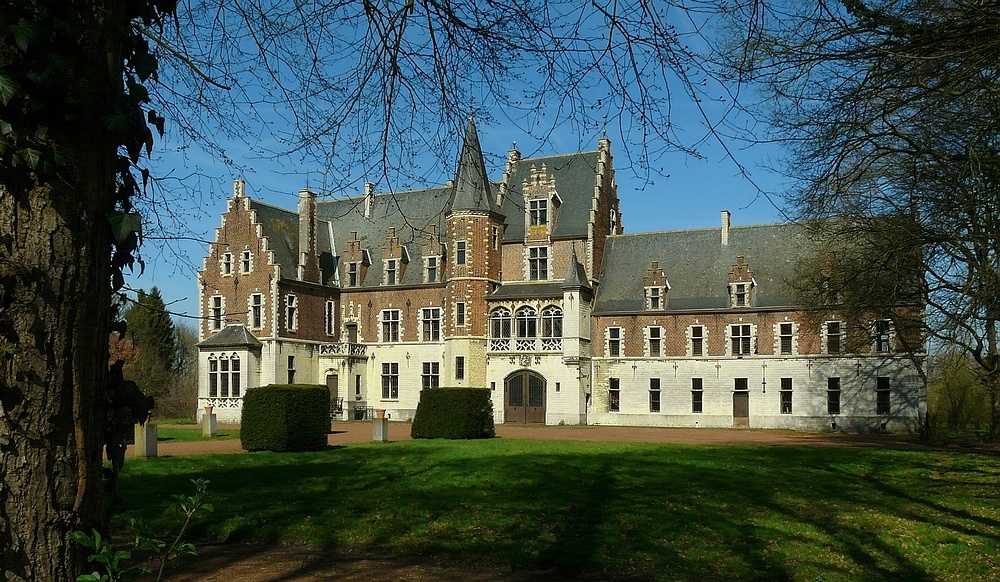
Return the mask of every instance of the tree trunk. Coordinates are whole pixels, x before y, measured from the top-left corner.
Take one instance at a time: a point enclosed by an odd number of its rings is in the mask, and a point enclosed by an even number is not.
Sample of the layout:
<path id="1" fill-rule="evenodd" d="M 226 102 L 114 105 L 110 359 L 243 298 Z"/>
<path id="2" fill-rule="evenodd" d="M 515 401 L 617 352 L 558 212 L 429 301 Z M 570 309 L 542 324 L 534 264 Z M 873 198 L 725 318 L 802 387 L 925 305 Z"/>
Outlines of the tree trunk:
<path id="1" fill-rule="evenodd" d="M 86 554 L 69 538 L 72 531 L 101 528 L 101 487 L 111 295 L 110 278 L 111 235 L 106 213 L 114 209 L 116 143 L 106 127 L 108 104 L 117 101 L 122 84 L 120 50 L 116 50 L 105 25 L 108 14 L 121 7 L 94 2 L 32 2 L 76 19 L 80 27 L 74 43 L 60 48 L 73 74 L 63 79 L 67 101 L 76 103 L 76 111 L 46 111 L 37 126 L 47 140 L 76 154 L 73 167 L 39 175 L 11 166 L 0 168 L 0 485 L 0 580 L 74 580 L 85 564 Z"/>

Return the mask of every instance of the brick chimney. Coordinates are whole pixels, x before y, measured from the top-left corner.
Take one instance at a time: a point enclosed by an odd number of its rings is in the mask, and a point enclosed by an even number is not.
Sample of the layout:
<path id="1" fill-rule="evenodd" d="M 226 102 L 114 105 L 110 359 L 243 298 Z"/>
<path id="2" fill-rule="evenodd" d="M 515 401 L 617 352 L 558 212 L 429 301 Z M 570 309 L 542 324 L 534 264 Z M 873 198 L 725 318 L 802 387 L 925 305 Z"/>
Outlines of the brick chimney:
<path id="1" fill-rule="evenodd" d="M 731 223 L 731 213 L 727 210 L 721 210 L 721 243 L 724 247 L 729 244 L 729 239 Z"/>
<path id="2" fill-rule="evenodd" d="M 298 278 L 305 281 L 319 282 L 320 275 L 318 264 L 316 237 L 316 194 L 308 189 L 299 191 L 298 211 L 299 219 L 299 242 L 298 249 L 299 253 Z"/>

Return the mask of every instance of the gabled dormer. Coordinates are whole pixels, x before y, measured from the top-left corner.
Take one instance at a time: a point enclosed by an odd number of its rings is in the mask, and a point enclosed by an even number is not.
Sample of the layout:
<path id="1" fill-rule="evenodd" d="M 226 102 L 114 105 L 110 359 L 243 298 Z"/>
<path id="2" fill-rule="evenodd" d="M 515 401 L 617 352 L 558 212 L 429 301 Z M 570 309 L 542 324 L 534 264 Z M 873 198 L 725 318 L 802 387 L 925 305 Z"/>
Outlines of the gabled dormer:
<path id="1" fill-rule="evenodd" d="M 409 257 L 405 246 L 400 245 L 395 227 L 390 227 L 387 236 L 385 245 L 381 250 L 381 255 L 383 272 L 382 281 L 382 285 L 398 285 L 402 280 L 406 266 L 409 262 Z"/>
<path id="2" fill-rule="evenodd" d="M 652 261 L 644 280 L 644 294 L 645 298 L 644 305 L 646 310 L 653 311 L 665 310 L 667 305 L 667 293 L 670 289 L 670 285 L 665 276 L 663 269 L 659 267 L 658 261 Z"/>
<path id="3" fill-rule="evenodd" d="M 421 249 L 421 253 L 423 264 L 423 283 L 436 283 L 444 280 L 443 273 L 443 264 L 445 253 L 445 248 L 440 239 L 436 225 L 430 223 Z"/>
<path id="4" fill-rule="evenodd" d="M 728 284 L 730 303 L 730 307 L 735 308 L 752 307 L 756 283 L 749 265 L 745 260 L 745 256 L 739 255 L 729 275 L 728 280 Z"/>
<path id="5" fill-rule="evenodd" d="M 350 239 L 340 261 L 343 266 L 342 276 L 341 280 L 344 287 L 358 287 L 362 285 L 366 276 L 371 263 L 370 255 L 368 251 L 362 247 L 356 231 L 352 231 Z"/>
<path id="6" fill-rule="evenodd" d="M 531 165 L 529 177 L 522 182 L 522 193 L 524 197 L 525 219 L 525 241 L 533 241 L 548 240 L 551 235 L 559 206 L 563 203 L 556 189 L 556 180 L 554 176 L 549 174 L 544 163 L 540 169 Z"/>

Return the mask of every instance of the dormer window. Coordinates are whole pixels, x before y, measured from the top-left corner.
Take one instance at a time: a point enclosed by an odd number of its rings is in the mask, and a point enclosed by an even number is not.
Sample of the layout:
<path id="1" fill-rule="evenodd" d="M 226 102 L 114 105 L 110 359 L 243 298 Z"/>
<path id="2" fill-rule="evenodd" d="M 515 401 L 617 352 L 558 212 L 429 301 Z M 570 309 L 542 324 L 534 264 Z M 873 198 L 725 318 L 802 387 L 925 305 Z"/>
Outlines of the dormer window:
<path id="1" fill-rule="evenodd" d="M 748 305 L 748 290 L 746 284 L 741 283 L 734 285 L 733 294 L 733 307 L 744 307 Z"/>
<path id="2" fill-rule="evenodd" d="M 665 288 L 661 287 L 645 287 L 646 303 L 646 310 L 661 310 L 665 309 L 664 299 L 665 293 Z"/>
<path id="3" fill-rule="evenodd" d="M 745 256 L 737 256 L 737 260 L 732 269 L 729 275 L 729 284 L 730 306 L 734 308 L 750 307 L 753 303 L 753 294 L 756 284 L 749 265 L 745 260 Z"/>
<path id="4" fill-rule="evenodd" d="M 398 261 L 394 259 L 386 260 L 385 275 L 385 285 L 395 285 L 397 282 L 397 275 Z"/>
<path id="5" fill-rule="evenodd" d="M 347 264 L 348 284 L 349 287 L 354 287 L 358 286 L 359 282 L 359 262 L 351 262 Z"/>
<path id="6" fill-rule="evenodd" d="M 424 275 L 425 273 L 424 282 L 427 283 L 433 283 L 438 281 L 438 275 L 439 257 L 436 256 L 424 257 Z"/>
<path id="7" fill-rule="evenodd" d="M 529 208 L 530 226 L 542 226 L 547 225 L 548 205 L 548 200 L 544 199 L 529 200 Z"/>

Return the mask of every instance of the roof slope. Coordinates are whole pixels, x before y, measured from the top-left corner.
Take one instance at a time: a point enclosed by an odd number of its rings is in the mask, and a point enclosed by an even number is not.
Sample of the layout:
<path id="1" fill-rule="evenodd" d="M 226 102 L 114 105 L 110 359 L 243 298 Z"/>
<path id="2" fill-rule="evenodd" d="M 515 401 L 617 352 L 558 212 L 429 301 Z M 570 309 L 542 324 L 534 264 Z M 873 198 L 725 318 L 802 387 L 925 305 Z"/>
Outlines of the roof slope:
<path id="1" fill-rule="evenodd" d="M 667 296 L 667 310 L 729 309 L 728 276 L 739 255 L 744 256 L 756 281 L 753 307 L 789 307 L 797 304 L 793 290 L 788 286 L 799 260 L 816 250 L 816 245 L 809 240 L 803 228 L 793 223 L 730 228 L 729 245 L 721 245 L 721 228 L 716 228 L 614 236 L 608 237 L 594 312 L 638 312 L 644 309 L 644 278 L 653 261 L 658 261 L 670 286 Z"/>
<path id="2" fill-rule="evenodd" d="M 490 181 L 488 177 L 474 119 L 470 115 L 468 122 L 455 180 L 453 196 L 448 205 L 448 212 L 465 210 L 499 212 L 495 199 L 492 195 Z"/>
<path id="3" fill-rule="evenodd" d="M 281 266 L 282 279 L 295 279 L 297 275 L 299 248 L 299 216 L 297 212 L 281 209 L 250 198 L 250 208 L 255 211 L 257 222 L 261 225 L 262 235 L 268 238 L 268 249 L 273 251 L 275 263 Z M 325 221 L 317 220 L 316 229 L 317 249 L 325 284 L 332 278 L 336 263 L 330 238 L 329 227 Z"/>
<path id="4" fill-rule="evenodd" d="M 523 240 L 525 235 L 524 216 L 525 212 L 522 183 L 529 178 L 532 165 L 540 171 L 544 164 L 547 173 L 555 177 L 556 189 L 563 203 L 556 214 L 552 232 L 553 237 L 574 237 L 587 235 L 594 189 L 597 183 L 597 171 L 600 153 L 596 151 L 521 159 L 517 164 L 508 184 L 509 189 L 502 202 L 500 212 L 507 217 L 507 225 L 503 237 L 505 241 Z"/>
<path id="5" fill-rule="evenodd" d="M 216 347 L 239 347 L 260 348 L 262 344 L 243 324 L 235 324 L 227 326 L 219 332 L 197 344 L 199 348 Z"/>

